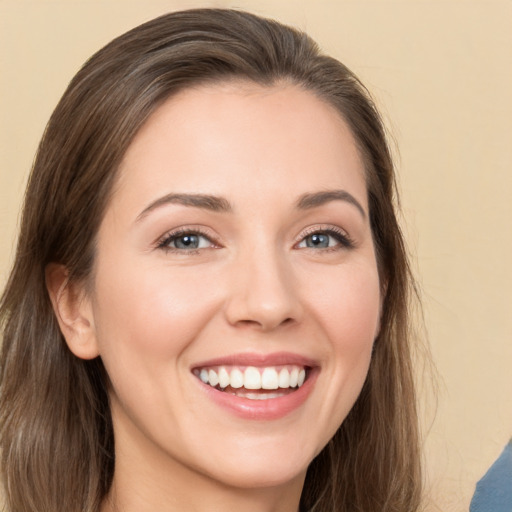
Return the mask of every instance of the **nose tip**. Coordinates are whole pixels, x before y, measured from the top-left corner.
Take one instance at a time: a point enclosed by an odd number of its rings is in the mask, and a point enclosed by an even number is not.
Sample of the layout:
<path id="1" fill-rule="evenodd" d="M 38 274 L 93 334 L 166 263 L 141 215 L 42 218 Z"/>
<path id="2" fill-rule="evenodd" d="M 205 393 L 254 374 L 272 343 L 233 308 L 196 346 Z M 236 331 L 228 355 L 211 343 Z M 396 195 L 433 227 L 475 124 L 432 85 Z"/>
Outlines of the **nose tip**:
<path id="1" fill-rule="evenodd" d="M 226 309 L 227 320 L 232 325 L 242 327 L 252 327 L 265 331 L 269 331 L 285 325 L 292 324 L 299 321 L 302 309 L 296 289 L 297 285 L 290 269 L 282 263 L 274 259 L 264 264 L 261 260 L 255 265 L 251 265 L 247 260 L 233 276 L 229 300 Z"/>

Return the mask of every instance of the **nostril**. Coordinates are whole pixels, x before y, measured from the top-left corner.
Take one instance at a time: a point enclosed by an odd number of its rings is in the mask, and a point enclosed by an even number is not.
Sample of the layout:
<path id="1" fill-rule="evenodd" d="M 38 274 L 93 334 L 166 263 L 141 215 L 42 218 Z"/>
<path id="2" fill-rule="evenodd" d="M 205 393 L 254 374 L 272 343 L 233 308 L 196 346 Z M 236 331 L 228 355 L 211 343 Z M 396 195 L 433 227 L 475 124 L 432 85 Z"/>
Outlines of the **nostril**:
<path id="1" fill-rule="evenodd" d="M 295 320 L 290 317 L 288 317 L 281 321 L 282 322 L 277 321 L 273 322 L 273 321 L 258 320 L 242 319 L 235 322 L 235 325 L 242 328 L 254 328 L 263 330 L 267 330 L 274 329 L 281 326 L 287 326 L 293 324 Z"/>

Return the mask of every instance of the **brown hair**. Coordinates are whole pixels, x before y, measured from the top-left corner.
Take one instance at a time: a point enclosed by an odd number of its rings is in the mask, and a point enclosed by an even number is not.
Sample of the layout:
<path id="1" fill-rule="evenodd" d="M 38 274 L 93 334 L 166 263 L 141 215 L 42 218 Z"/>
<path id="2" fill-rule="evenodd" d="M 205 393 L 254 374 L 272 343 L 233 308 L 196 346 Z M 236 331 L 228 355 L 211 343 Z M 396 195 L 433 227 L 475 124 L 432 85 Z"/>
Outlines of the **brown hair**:
<path id="1" fill-rule="evenodd" d="M 396 199 L 393 164 L 379 115 L 365 87 L 341 62 L 322 54 L 308 35 L 278 23 L 243 12 L 219 9 L 199 9 L 168 14 L 142 25 L 117 38 L 93 56 L 75 76 L 52 115 L 40 145 L 28 185 L 14 266 L 0 304 L 0 318 L 3 329 L 0 384 L 0 432 L 1 468 L 8 511 L 96 512 L 111 486 L 115 461 L 113 432 L 106 387 L 106 375 L 100 358 L 88 361 L 73 356 L 63 340 L 45 285 L 45 267 L 54 261 L 68 268 L 70 281 L 86 280 L 94 267 L 95 238 L 106 207 L 120 161 L 137 131 L 165 99 L 189 86 L 207 82 L 242 79 L 269 86 L 283 79 L 310 91 L 336 108 L 350 126 L 365 162 L 371 224 L 384 294 L 381 331 L 375 343 L 369 374 L 355 406 L 327 446 L 309 466 L 301 501 L 302 511 L 417 511 L 421 484 L 414 386 L 411 367 L 408 303 L 412 283 L 403 242 L 393 206 Z"/>

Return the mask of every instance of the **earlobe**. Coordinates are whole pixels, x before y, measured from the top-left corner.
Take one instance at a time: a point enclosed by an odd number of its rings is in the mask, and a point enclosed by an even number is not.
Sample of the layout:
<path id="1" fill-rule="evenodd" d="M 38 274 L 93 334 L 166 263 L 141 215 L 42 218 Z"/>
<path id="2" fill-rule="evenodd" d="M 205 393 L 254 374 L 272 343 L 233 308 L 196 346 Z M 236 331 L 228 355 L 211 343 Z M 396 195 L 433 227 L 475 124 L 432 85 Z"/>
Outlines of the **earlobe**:
<path id="1" fill-rule="evenodd" d="M 46 268 L 46 285 L 59 326 L 69 348 L 73 354 L 82 359 L 92 359 L 98 356 L 99 352 L 95 333 L 93 313 L 90 301 L 87 297 L 82 285 L 69 281 L 69 271 L 62 265 L 58 264 L 49 264 Z"/>

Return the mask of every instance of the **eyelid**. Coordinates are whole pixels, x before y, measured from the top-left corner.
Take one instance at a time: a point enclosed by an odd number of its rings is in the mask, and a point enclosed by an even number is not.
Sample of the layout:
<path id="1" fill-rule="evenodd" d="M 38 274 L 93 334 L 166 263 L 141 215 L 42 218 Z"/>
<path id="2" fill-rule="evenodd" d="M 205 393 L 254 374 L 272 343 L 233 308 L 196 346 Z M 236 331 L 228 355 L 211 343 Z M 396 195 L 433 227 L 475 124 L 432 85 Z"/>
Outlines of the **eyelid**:
<path id="1" fill-rule="evenodd" d="M 212 244 L 208 249 L 222 247 L 217 238 L 211 230 L 203 226 L 191 225 L 185 225 L 169 230 L 157 239 L 154 243 L 154 247 L 157 249 L 162 249 L 166 251 L 177 252 L 186 252 L 189 254 L 203 250 L 206 248 L 190 249 L 185 251 L 181 249 L 171 247 L 167 245 L 172 240 L 181 236 L 189 234 L 197 235 L 205 238 Z"/>
<path id="2" fill-rule="evenodd" d="M 325 224 L 310 226 L 301 231 L 295 242 L 294 247 L 296 247 L 308 237 L 314 234 L 321 233 L 327 234 L 338 239 L 339 244 L 333 247 L 323 248 L 323 251 L 331 249 L 342 248 L 352 248 L 355 246 L 355 242 L 350 236 L 347 231 L 335 225 Z M 321 249 L 312 249 L 316 251 Z"/>
<path id="3" fill-rule="evenodd" d="M 161 249 L 173 252 L 186 252 L 190 254 L 201 250 L 222 247 L 217 235 L 209 229 L 203 226 L 193 225 L 184 225 L 170 230 L 165 233 L 156 240 L 153 245 L 157 249 Z M 300 232 L 295 241 L 294 248 L 298 248 L 297 246 L 307 237 L 314 234 L 321 233 L 327 234 L 337 239 L 338 244 L 332 247 L 323 248 L 323 251 L 331 249 L 351 248 L 354 247 L 355 243 L 347 232 L 338 226 L 329 224 L 321 224 L 307 227 Z M 211 243 L 211 247 L 185 250 L 171 247 L 167 245 L 173 239 L 188 234 L 194 234 L 205 238 Z M 316 251 L 320 249 L 312 249 Z"/>

